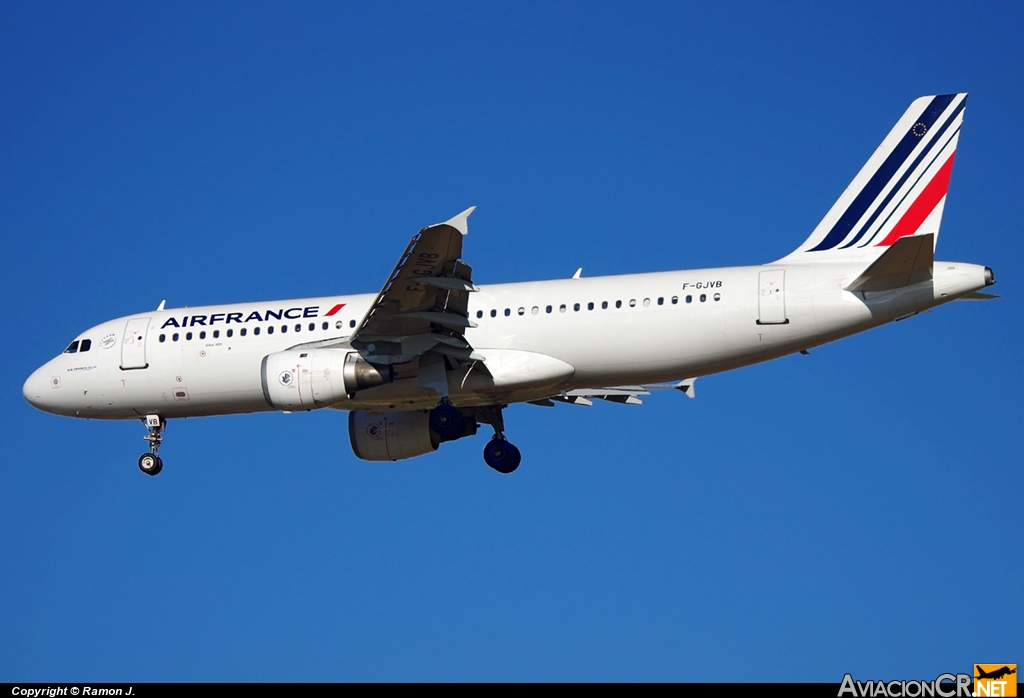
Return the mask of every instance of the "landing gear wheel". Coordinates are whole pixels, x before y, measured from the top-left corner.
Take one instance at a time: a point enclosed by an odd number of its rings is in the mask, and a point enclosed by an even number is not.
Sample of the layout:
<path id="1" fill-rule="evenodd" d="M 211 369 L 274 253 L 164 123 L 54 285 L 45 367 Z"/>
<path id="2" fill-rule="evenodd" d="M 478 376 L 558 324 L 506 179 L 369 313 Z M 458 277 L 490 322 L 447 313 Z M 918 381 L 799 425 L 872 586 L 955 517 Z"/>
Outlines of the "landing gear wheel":
<path id="1" fill-rule="evenodd" d="M 456 439 L 464 435 L 466 427 L 465 418 L 461 412 L 449 403 L 443 402 L 433 409 L 430 414 L 429 421 L 430 428 L 437 434 L 447 440 Z"/>
<path id="2" fill-rule="evenodd" d="M 163 466 L 162 459 L 156 455 L 151 453 L 145 453 L 138 459 L 138 465 L 141 471 L 147 475 L 154 476 L 160 473 Z"/>
<path id="3" fill-rule="evenodd" d="M 142 420 L 147 429 L 148 434 L 142 438 L 150 444 L 150 452 L 142 454 L 137 462 L 141 471 L 147 475 L 154 476 L 161 472 L 163 466 L 162 459 L 158 456 L 159 448 L 162 442 L 162 434 L 166 426 L 166 420 L 159 415 L 151 414 L 145 416 Z"/>
<path id="4" fill-rule="evenodd" d="M 486 445 L 483 453 L 485 462 L 493 469 L 502 474 L 510 474 L 517 469 L 521 461 L 521 454 L 518 448 L 503 438 L 494 438 Z"/>

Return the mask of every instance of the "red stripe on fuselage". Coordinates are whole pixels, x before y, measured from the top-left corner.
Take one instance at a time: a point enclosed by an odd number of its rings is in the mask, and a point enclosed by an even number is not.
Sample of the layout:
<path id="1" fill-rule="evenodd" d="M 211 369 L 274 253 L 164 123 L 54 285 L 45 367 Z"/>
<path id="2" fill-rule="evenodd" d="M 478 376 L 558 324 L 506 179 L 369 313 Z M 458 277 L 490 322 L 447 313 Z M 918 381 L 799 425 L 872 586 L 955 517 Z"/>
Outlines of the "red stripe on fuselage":
<path id="1" fill-rule="evenodd" d="M 325 317 L 332 316 L 345 306 L 346 304 L 342 303 L 336 305 L 324 315 Z"/>
<path id="2" fill-rule="evenodd" d="M 902 237 L 915 234 L 923 223 L 932 212 L 947 192 L 953 163 L 955 155 L 955 150 L 949 158 L 898 222 L 886 238 L 876 246 L 890 246 L 898 239 Z"/>

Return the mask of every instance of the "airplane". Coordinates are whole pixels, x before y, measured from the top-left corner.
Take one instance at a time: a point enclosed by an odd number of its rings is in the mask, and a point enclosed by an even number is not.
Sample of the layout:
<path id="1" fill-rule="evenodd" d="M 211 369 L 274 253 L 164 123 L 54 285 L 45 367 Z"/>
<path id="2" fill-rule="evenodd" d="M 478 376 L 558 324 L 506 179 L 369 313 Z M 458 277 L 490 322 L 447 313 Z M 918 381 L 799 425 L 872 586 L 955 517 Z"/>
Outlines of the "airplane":
<path id="1" fill-rule="evenodd" d="M 1016 673 L 1016 668 L 1011 669 L 1009 666 L 1004 666 L 998 669 L 988 672 L 984 671 L 979 665 L 975 665 L 977 674 L 974 678 L 979 679 L 990 679 L 997 680 L 1009 675 Z"/>
<path id="2" fill-rule="evenodd" d="M 677 388 L 692 397 L 695 378 L 785 356 L 910 316 L 953 300 L 995 298 L 979 290 L 996 283 L 990 267 L 933 260 L 967 94 L 930 95 L 915 99 L 805 242 L 771 264 L 595 277 L 478 285 L 462 253 L 472 207 L 448 220 L 422 229 L 411 239 L 379 293 L 186 308 L 159 308 L 104 322 L 78 335 L 61 354 L 42 365 L 24 382 L 23 395 L 35 408 L 60 415 L 89 419 L 142 419 L 150 449 L 137 460 L 142 472 L 156 476 L 164 465 L 159 453 L 167 420 L 221 414 L 326 409 L 347 410 L 350 441 L 355 456 L 368 461 L 395 461 L 432 453 L 443 443 L 475 434 L 482 423 L 495 430 L 484 450 L 484 462 L 499 473 L 514 472 L 522 454 L 506 437 L 502 410 L 513 403 L 590 405 L 592 398 L 634 404 L 654 388 Z"/>

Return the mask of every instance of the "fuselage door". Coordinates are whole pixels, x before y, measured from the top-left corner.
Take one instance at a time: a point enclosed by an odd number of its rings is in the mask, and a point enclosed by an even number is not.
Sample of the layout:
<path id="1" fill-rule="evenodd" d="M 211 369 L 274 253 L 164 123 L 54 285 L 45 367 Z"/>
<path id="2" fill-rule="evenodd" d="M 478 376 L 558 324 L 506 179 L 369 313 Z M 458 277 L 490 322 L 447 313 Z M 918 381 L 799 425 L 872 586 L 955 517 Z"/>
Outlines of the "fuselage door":
<path id="1" fill-rule="evenodd" d="M 759 290 L 758 307 L 759 313 L 758 324 L 788 324 L 785 308 L 785 297 L 784 282 L 785 270 L 768 270 L 759 272 Z"/>
<path id="2" fill-rule="evenodd" d="M 148 364 L 146 360 L 146 336 L 150 318 L 132 318 L 127 321 L 122 342 L 122 351 L 120 368 L 123 370 L 148 368 Z"/>

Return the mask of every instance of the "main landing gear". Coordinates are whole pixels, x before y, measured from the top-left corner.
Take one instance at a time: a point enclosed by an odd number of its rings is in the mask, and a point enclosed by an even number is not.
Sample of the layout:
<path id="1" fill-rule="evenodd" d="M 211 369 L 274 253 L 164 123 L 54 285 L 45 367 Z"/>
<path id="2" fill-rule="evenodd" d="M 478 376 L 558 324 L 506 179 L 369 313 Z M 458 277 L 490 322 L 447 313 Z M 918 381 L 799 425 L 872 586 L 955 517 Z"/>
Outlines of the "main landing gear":
<path id="1" fill-rule="evenodd" d="M 446 440 L 453 440 L 462 437 L 466 430 L 466 421 L 464 415 L 452 405 L 448 398 L 442 398 L 438 405 L 430 412 L 429 421 L 430 428 L 437 434 Z"/>
<path id="2" fill-rule="evenodd" d="M 161 472 L 163 465 L 162 459 L 158 455 L 159 448 L 162 441 L 162 433 L 166 426 L 166 420 L 158 415 L 148 415 L 142 420 L 148 430 L 148 434 L 142 438 L 150 443 L 150 452 L 140 456 L 138 462 L 139 469 L 147 475 L 154 476 Z"/>
<path id="3" fill-rule="evenodd" d="M 485 447 L 483 453 L 485 462 L 493 469 L 502 474 L 509 474 L 517 469 L 521 461 L 521 454 L 517 447 L 505 439 L 502 434 L 497 433 Z"/>
<path id="4" fill-rule="evenodd" d="M 513 472 L 519 467 L 521 460 L 521 454 L 518 448 L 508 441 L 504 435 L 504 426 L 502 412 L 504 405 L 496 405 L 478 409 L 478 416 L 479 420 L 491 425 L 495 429 L 495 434 L 485 447 L 483 453 L 484 459 L 488 466 L 502 474 L 509 474 Z"/>
<path id="5" fill-rule="evenodd" d="M 488 466 L 502 474 L 509 474 L 517 469 L 521 461 L 520 451 L 503 436 L 504 426 L 502 415 L 503 405 L 495 405 L 476 408 L 476 413 L 468 417 L 459 409 L 452 405 L 447 397 L 443 397 L 429 415 L 429 425 L 431 430 L 445 441 L 458 439 L 476 432 L 477 421 L 488 424 L 494 428 L 495 434 L 485 447 L 483 457 Z"/>

